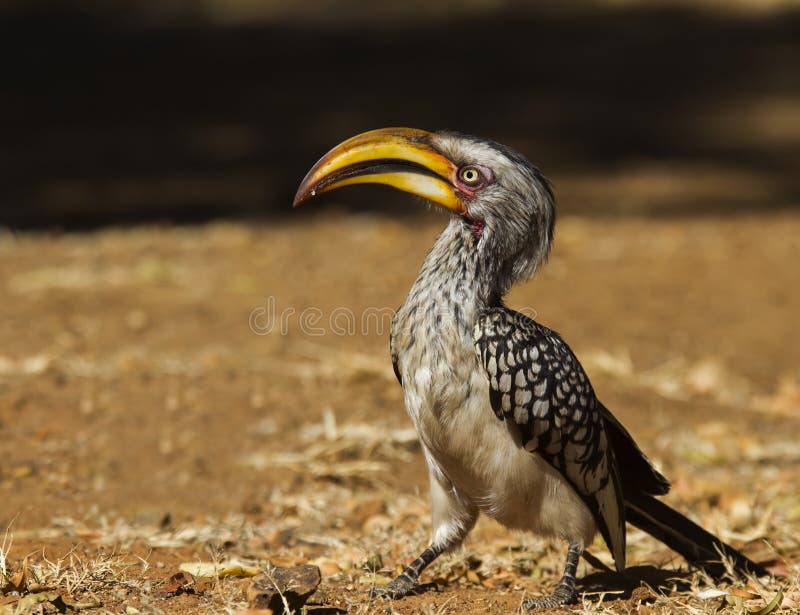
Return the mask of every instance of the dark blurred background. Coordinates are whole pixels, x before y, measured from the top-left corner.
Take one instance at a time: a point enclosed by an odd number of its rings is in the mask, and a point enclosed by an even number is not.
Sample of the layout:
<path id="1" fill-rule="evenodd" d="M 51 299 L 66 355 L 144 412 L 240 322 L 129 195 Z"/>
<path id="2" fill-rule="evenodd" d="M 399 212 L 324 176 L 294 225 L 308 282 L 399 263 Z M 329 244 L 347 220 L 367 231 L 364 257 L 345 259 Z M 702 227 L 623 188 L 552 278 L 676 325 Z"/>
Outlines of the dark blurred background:
<path id="1" fill-rule="evenodd" d="M 398 3 L 252 0 L 159 1 L 155 0 L 6 0 L 0 7 L 0 127 L 0 224 L 15 227 L 82 227 L 140 221 L 200 221 L 216 217 L 286 217 L 295 188 L 311 164 L 331 146 L 359 131 L 390 125 L 456 129 L 489 137 L 521 149 L 555 181 L 563 211 L 587 213 L 722 213 L 791 207 L 800 201 L 800 15 L 797 2 L 753 0 L 548 2 L 529 3 L 494 0 L 437 3 L 419 0 Z M 365 188 L 347 195 L 348 207 L 371 205 L 377 192 Z M 392 208 L 396 197 L 383 189 L 375 207 Z"/>

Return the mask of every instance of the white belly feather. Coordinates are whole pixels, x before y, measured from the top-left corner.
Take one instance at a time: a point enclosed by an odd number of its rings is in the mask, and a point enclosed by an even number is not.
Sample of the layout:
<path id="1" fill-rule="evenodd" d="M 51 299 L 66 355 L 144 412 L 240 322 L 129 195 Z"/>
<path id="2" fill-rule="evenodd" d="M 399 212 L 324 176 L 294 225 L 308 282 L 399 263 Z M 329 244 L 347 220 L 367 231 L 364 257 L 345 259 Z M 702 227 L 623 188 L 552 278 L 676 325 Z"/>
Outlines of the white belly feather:
<path id="1" fill-rule="evenodd" d="M 460 497 L 470 502 L 480 511 L 509 528 L 529 530 L 539 534 L 590 543 L 596 527 L 588 508 L 558 472 L 537 455 L 529 452 L 517 444 L 507 422 L 498 419 L 490 407 L 488 380 L 476 361 L 471 365 L 432 363 L 433 367 L 414 367 L 410 364 L 403 365 L 406 407 L 427 452 L 426 457 L 431 468 L 431 477 L 443 476 Z M 465 363 L 473 363 L 470 356 Z"/>

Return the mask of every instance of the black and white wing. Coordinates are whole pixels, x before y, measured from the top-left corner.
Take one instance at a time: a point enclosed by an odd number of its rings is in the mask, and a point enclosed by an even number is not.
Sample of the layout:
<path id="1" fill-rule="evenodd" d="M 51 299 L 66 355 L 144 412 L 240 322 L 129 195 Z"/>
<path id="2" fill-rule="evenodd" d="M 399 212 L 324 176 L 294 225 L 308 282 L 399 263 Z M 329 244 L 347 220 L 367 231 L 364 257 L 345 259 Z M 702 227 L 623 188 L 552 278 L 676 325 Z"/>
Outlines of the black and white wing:
<path id="1" fill-rule="evenodd" d="M 574 354 L 558 334 L 521 314 L 505 308 L 493 308 L 484 311 L 479 318 L 473 333 L 478 358 L 486 370 L 490 385 L 490 401 L 495 414 L 502 420 L 511 421 L 518 427 L 522 445 L 529 451 L 537 454 L 562 474 L 591 510 L 600 531 L 613 555 L 618 569 L 625 569 L 625 508 L 617 465 L 603 415 L 604 410 L 596 399 L 588 378 Z"/>

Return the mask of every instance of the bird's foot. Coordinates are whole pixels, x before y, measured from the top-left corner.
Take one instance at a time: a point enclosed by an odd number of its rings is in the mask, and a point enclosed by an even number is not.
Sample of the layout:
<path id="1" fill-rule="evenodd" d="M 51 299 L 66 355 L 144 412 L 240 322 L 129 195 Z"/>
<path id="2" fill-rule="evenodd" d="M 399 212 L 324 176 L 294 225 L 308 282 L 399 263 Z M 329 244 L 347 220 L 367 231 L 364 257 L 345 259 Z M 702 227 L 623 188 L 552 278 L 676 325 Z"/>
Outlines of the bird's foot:
<path id="1" fill-rule="evenodd" d="M 370 591 L 370 598 L 378 598 L 399 599 L 411 594 L 417 593 L 419 586 L 416 580 L 409 575 L 403 572 L 385 586 L 379 587 L 373 587 Z"/>
<path id="2" fill-rule="evenodd" d="M 559 585 L 555 591 L 549 595 L 538 598 L 533 598 L 523 601 L 522 606 L 523 610 L 532 611 L 538 611 L 555 608 L 561 606 L 574 602 L 577 598 L 577 594 L 575 590 Z"/>

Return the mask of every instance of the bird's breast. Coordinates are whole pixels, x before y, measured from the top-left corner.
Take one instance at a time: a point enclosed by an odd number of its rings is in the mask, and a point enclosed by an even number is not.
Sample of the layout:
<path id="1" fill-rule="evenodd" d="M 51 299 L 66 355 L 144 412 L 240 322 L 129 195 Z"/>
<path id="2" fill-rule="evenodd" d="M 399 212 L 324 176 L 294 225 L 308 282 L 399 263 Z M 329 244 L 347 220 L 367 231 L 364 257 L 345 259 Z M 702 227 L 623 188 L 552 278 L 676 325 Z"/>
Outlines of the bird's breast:
<path id="1" fill-rule="evenodd" d="M 472 328 L 470 322 L 453 319 L 451 310 L 437 302 L 432 301 L 425 303 L 413 303 L 402 306 L 394 319 L 391 334 L 391 348 L 406 391 L 422 401 L 438 414 L 462 405 L 470 393 L 469 381 L 472 374 L 480 368 L 472 341 Z"/>
<path id="2" fill-rule="evenodd" d="M 590 539 L 594 528 L 591 514 L 559 474 L 537 455 L 529 453 L 517 443 L 507 422 L 498 419 L 491 408 L 488 378 L 476 355 L 470 328 L 438 326 L 419 321 L 420 308 L 404 306 L 397 314 L 392 329 L 392 352 L 401 376 L 407 411 L 427 452 L 426 457 L 435 475 L 441 473 L 454 488 L 483 512 L 510 528 L 527 529 L 546 534 Z"/>
<path id="3" fill-rule="evenodd" d="M 409 323 L 420 311 L 413 309 L 399 312 L 392 334 L 392 349 L 402 380 L 407 411 L 415 426 L 421 441 L 431 457 L 448 478 L 465 492 L 484 498 L 491 481 L 492 468 L 498 465 L 506 466 L 510 456 L 518 456 L 518 448 L 508 433 L 505 424 L 497 419 L 491 409 L 488 380 L 477 359 L 470 331 L 465 327 L 432 326 L 423 322 Z"/>

